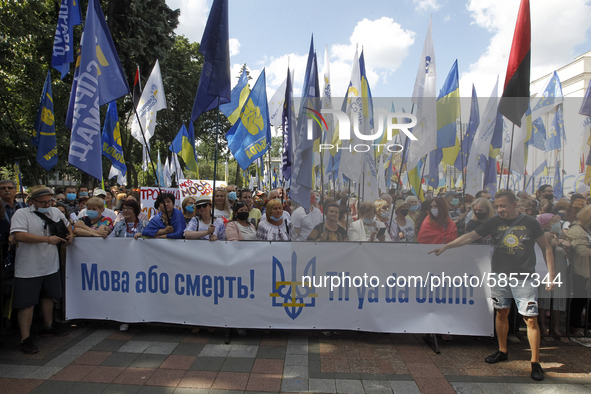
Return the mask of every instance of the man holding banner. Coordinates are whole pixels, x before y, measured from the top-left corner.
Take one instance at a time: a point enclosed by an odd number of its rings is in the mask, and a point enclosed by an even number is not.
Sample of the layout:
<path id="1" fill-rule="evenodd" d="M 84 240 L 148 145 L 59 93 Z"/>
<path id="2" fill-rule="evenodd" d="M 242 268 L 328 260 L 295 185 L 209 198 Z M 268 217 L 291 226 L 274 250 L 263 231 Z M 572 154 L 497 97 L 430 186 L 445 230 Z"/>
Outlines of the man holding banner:
<path id="1" fill-rule="evenodd" d="M 491 293 L 496 314 L 495 324 L 499 348 L 497 352 L 485 358 L 485 362 L 492 364 L 508 360 L 507 338 L 509 329 L 508 317 L 512 299 L 515 299 L 517 307 L 527 326 L 527 334 L 531 350 L 531 378 L 538 381 L 544 380 L 544 372 L 539 363 L 540 333 L 537 317 L 538 313 L 537 293 L 539 285 L 546 284 L 546 290 L 551 290 L 555 283 L 555 276 L 553 250 L 545 238 L 543 229 L 535 219 L 518 212 L 516 196 L 509 190 L 502 190 L 495 196 L 494 205 L 498 215 L 491 218 L 475 230 L 460 237 L 430 252 L 439 255 L 448 249 L 466 245 L 488 235 L 493 238 L 494 250 L 491 262 L 491 272 L 488 277 L 487 283 L 491 288 Z M 548 270 L 548 276 L 542 279 L 535 272 L 536 257 L 534 249 L 536 242 L 543 252 Z"/>

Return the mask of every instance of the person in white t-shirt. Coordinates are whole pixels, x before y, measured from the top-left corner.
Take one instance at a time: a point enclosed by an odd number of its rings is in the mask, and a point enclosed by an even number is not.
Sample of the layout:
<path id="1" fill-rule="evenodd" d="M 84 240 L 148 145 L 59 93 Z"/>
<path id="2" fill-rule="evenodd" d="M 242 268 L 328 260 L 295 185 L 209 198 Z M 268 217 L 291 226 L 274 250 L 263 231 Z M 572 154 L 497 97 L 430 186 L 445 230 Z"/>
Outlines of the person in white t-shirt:
<path id="1" fill-rule="evenodd" d="M 294 211 L 291 216 L 291 221 L 293 230 L 292 241 L 306 241 L 308 237 L 314 228 L 323 221 L 323 218 L 319 208 L 315 207 L 316 200 L 316 196 L 312 193 L 311 198 L 310 210 L 307 210 L 301 206 Z"/>
<path id="2" fill-rule="evenodd" d="M 51 206 L 53 194 L 50 189 L 42 185 L 32 187 L 30 198 L 31 206 L 17 210 L 11 219 L 11 234 L 18 243 L 15 259 L 15 267 L 13 291 L 13 308 L 18 310 L 18 319 L 21 337 L 21 349 L 24 353 L 33 354 L 39 351 L 30 334 L 30 330 L 33 317 L 34 306 L 40 302 L 44 326 L 40 334 L 59 336 L 64 332 L 53 326 L 53 316 L 54 300 L 62 297 L 61 276 L 59 272 L 59 263 L 58 244 L 69 245 L 73 239 L 73 233 L 67 220 L 59 209 Z M 64 238 L 53 234 L 48 220 L 55 222 L 63 222 L 67 234 Z"/>

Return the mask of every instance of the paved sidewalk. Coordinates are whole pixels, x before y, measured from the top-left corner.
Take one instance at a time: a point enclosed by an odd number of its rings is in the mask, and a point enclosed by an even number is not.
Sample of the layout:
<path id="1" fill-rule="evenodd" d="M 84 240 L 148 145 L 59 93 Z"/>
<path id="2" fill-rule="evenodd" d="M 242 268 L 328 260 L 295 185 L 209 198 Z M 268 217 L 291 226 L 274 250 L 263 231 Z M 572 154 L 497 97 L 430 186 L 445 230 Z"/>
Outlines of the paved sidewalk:
<path id="1" fill-rule="evenodd" d="M 246 337 L 233 336 L 230 344 L 225 344 L 225 330 L 192 332 L 190 327 L 155 325 L 131 325 L 129 332 L 119 332 L 117 324 L 89 322 L 69 329 L 69 335 L 61 338 L 36 338 L 41 351 L 33 356 L 20 353 L 16 333 L 5 339 L 0 350 L 0 392 L 5 393 L 226 393 L 250 391 L 260 392 L 437 393 L 525 393 L 529 392 L 586 393 L 591 392 L 591 349 L 560 340 L 542 343 L 542 364 L 547 373 L 546 381 L 538 383 L 530 379 L 529 353 L 526 339 L 510 344 L 510 361 L 489 366 L 482 359 L 497 349 L 493 338 L 455 337 L 450 341 L 440 341 L 441 354 L 436 354 L 423 342 L 422 335 L 345 332 L 327 337 L 316 331 L 249 331 Z"/>

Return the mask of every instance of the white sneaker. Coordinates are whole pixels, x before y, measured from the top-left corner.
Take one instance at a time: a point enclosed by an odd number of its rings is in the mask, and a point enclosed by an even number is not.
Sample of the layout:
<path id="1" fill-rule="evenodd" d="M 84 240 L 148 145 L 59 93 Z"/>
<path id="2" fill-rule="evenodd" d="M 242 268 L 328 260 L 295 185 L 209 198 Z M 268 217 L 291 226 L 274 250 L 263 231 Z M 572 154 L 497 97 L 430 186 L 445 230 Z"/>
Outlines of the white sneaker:
<path id="1" fill-rule="evenodd" d="M 128 331 L 129 327 L 129 324 L 123 323 L 125 324 L 120 324 L 119 329 L 121 332 L 125 332 Z"/>

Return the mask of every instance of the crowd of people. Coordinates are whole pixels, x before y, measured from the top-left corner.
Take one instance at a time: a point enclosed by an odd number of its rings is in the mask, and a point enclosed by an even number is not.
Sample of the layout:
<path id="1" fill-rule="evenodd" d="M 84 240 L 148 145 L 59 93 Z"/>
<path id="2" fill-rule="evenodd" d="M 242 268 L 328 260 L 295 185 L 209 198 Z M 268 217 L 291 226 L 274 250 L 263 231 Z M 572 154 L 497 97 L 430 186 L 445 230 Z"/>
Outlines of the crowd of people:
<path id="1" fill-rule="evenodd" d="M 189 196 L 180 203 L 181 209 L 175 209 L 175 195 L 168 193 L 159 194 L 154 204 L 157 212 L 150 220 L 140 206 L 140 197 L 137 191 L 115 188 L 107 190 L 68 186 L 55 192 L 44 186 L 36 186 L 18 200 L 16 186 L 12 180 L 1 180 L 0 233 L 3 244 L 13 250 L 16 242 L 13 306 L 18 309 L 23 351 L 31 354 L 38 350 L 30 338 L 32 307 L 40 301 L 44 317 L 44 333 L 59 334 L 53 326 L 49 307 L 61 294 L 61 286 L 54 276 L 59 269 L 58 245 L 68 245 L 75 237 L 171 238 L 175 239 L 219 241 L 300 241 L 327 242 L 351 241 L 360 242 L 411 242 L 445 245 L 433 251 L 438 255 L 447 249 L 471 243 L 483 243 L 493 245 L 493 272 L 528 272 L 532 270 L 532 250 L 536 242 L 545 253 L 549 272 L 559 274 L 563 284 L 539 300 L 540 318 L 534 318 L 538 313 L 537 294 L 535 309 L 528 303 L 518 302 L 519 313 L 523 315 L 529 330 L 539 321 L 539 336 L 548 341 L 564 336 L 562 326 L 572 331 L 565 334 L 585 335 L 590 272 L 591 239 L 591 200 L 588 195 L 572 193 L 568 197 L 556 199 L 551 185 L 542 185 L 536 193 L 502 191 L 495 196 L 483 190 L 473 196 L 452 190 L 437 193 L 427 192 L 422 202 L 408 191 L 393 189 L 375 201 L 367 201 L 346 192 L 311 192 L 309 208 L 294 206 L 282 188 L 267 192 L 239 189 L 232 185 L 214 190 L 213 196 Z M 500 338 L 507 337 L 503 333 L 508 305 L 506 300 L 522 299 L 523 295 L 499 293 L 495 301 L 497 330 L 502 327 Z M 66 232 L 56 236 L 41 214 L 55 222 L 63 222 Z M 506 360 L 506 344 L 500 340 L 498 352 L 487 363 Z M 52 262 L 40 271 L 31 256 L 43 256 Z M 515 254 L 514 246 L 523 244 L 526 255 Z M 503 249 L 511 236 L 516 244 Z M 532 362 L 539 362 L 532 351 Z"/>

